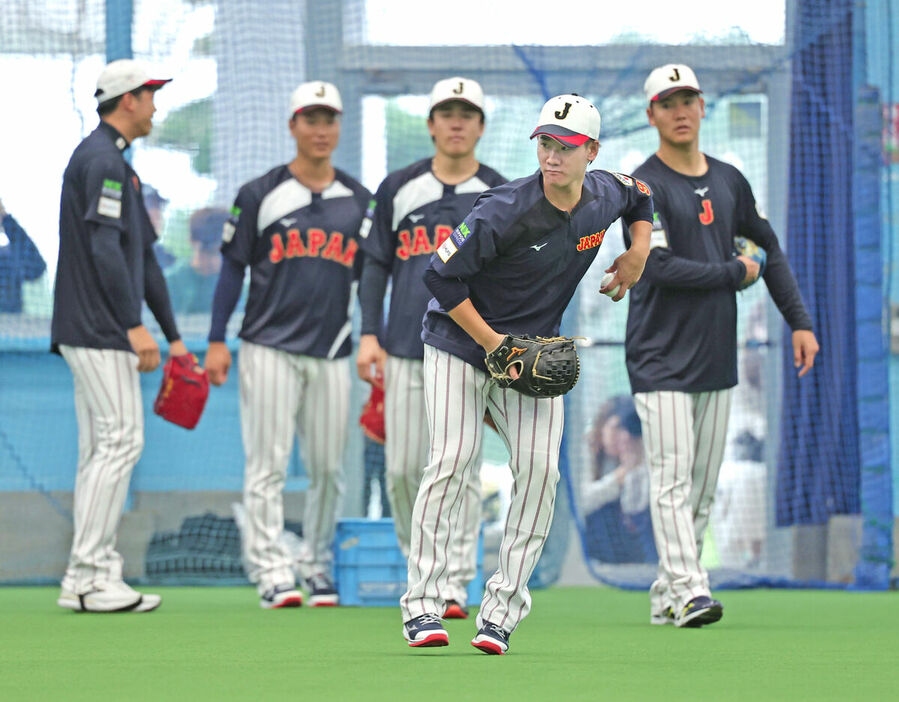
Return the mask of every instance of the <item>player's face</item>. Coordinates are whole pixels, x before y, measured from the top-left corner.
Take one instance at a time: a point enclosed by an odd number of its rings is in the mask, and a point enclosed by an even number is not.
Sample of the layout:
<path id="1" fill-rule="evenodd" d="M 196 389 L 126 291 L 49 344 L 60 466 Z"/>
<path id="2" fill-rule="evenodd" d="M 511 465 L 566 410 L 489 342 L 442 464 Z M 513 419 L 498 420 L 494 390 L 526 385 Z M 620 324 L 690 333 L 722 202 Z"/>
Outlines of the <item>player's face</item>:
<path id="1" fill-rule="evenodd" d="M 687 145 L 697 141 L 701 119 L 705 116 L 704 103 L 702 97 L 693 91 L 681 90 L 663 99 L 651 103 L 647 111 L 650 124 L 656 127 L 662 140 L 673 145 Z"/>
<path id="2" fill-rule="evenodd" d="M 588 165 L 597 155 L 598 147 L 597 141 L 590 141 L 577 147 L 566 146 L 551 137 L 538 135 L 537 154 L 545 185 L 565 189 L 582 182 Z"/>
<path id="3" fill-rule="evenodd" d="M 297 143 L 298 153 L 312 160 L 328 158 L 337 146 L 340 134 L 340 123 L 339 116 L 332 110 L 321 108 L 301 111 L 290 120 L 290 130 Z"/>
<path id="4" fill-rule="evenodd" d="M 156 90 L 140 90 L 138 96 L 128 93 L 121 99 L 129 101 L 130 113 L 133 123 L 133 132 L 135 138 L 149 135 L 153 127 L 152 120 L 156 110 L 154 100 Z"/>
<path id="5" fill-rule="evenodd" d="M 484 130 L 484 126 L 481 112 L 467 103 L 452 101 L 438 106 L 433 112 L 433 116 L 428 121 L 428 126 L 437 151 L 449 156 L 456 157 L 469 156 L 474 150 L 476 145 Z"/>

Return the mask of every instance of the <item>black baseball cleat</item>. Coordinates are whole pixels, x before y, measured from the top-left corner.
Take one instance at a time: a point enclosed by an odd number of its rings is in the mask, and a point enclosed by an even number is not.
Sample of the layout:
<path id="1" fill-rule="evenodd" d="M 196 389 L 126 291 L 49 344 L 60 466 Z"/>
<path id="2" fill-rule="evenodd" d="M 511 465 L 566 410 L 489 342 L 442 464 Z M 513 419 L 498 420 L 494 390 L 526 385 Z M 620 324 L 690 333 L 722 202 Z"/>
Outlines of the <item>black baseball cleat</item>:
<path id="1" fill-rule="evenodd" d="M 500 627 L 494 624 L 485 621 L 475 637 L 471 642 L 472 646 L 487 654 L 494 655 L 503 655 L 508 651 L 510 634 Z"/>
<path id="2" fill-rule="evenodd" d="M 314 607 L 337 606 L 339 602 L 338 594 L 333 582 L 329 576 L 324 573 L 317 573 L 306 580 L 309 596 L 309 606 Z"/>
<path id="3" fill-rule="evenodd" d="M 441 619 L 435 614 L 426 614 L 414 618 L 404 623 L 403 633 L 409 647 L 439 647 L 448 645 L 448 634 L 441 624 Z"/>
<path id="4" fill-rule="evenodd" d="M 446 602 L 446 609 L 443 616 L 444 619 L 467 619 L 469 615 L 467 607 L 454 600 L 450 600 Z"/>
<path id="5" fill-rule="evenodd" d="M 721 602 L 706 596 L 699 596 L 689 601 L 683 608 L 675 619 L 675 626 L 685 628 L 696 628 L 719 621 L 723 615 L 723 606 Z"/>

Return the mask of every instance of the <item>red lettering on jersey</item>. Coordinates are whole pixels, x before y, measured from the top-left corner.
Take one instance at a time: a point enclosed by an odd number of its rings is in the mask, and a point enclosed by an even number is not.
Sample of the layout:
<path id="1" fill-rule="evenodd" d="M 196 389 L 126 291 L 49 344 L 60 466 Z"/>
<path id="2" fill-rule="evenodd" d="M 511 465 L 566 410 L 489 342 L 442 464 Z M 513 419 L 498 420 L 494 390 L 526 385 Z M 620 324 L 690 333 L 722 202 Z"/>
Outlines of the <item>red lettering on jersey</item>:
<path id="1" fill-rule="evenodd" d="M 348 267 L 353 266 L 355 255 L 358 249 L 358 245 L 356 241 L 351 239 L 348 243 L 345 252 L 341 261 L 342 264 Z"/>
<path id="2" fill-rule="evenodd" d="M 398 231 L 398 237 L 403 244 L 397 248 L 396 255 L 403 260 L 408 260 L 410 256 L 412 246 L 410 238 L 410 232 L 407 230 Z"/>
<path id="3" fill-rule="evenodd" d="M 280 234 L 274 234 L 271 238 L 271 243 L 272 247 L 269 253 L 269 258 L 272 263 L 278 263 L 284 258 L 285 252 L 283 243 Z"/>
<path id="4" fill-rule="evenodd" d="M 427 235 L 427 228 L 424 226 L 416 226 L 414 229 L 414 239 L 413 241 L 411 255 L 415 256 L 416 255 L 429 254 L 434 253 Z"/>
<path id="5" fill-rule="evenodd" d="M 332 232 L 330 239 L 326 247 L 320 256 L 325 259 L 340 261 L 343 254 L 343 234 L 339 232 Z"/>
<path id="6" fill-rule="evenodd" d="M 309 256 L 318 256 L 321 248 L 327 240 L 327 235 L 322 229 L 311 228 L 307 231 L 308 253 Z"/>
<path id="7" fill-rule="evenodd" d="M 298 229 L 290 229 L 287 233 L 288 243 L 285 255 L 288 258 L 301 257 L 307 254 Z"/>
<path id="8" fill-rule="evenodd" d="M 451 234 L 452 234 L 453 228 L 445 225 L 438 225 L 435 229 L 433 251 L 436 251 Z"/>
<path id="9" fill-rule="evenodd" d="M 605 229 L 600 232 L 594 233 L 594 234 L 581 237 L 576 248 L 577 251 L 583 251 L 600 246 L 604 238 L 606 231 Z"/>
<path id="10" fill-rule="evenodd" d="M 701 203 L 703 207 L 703 211 L 698 216 L 700 222 L 704 225 L 709 226 L 714 220 L 714 214 L 711 199 L 703 199 Z"/>

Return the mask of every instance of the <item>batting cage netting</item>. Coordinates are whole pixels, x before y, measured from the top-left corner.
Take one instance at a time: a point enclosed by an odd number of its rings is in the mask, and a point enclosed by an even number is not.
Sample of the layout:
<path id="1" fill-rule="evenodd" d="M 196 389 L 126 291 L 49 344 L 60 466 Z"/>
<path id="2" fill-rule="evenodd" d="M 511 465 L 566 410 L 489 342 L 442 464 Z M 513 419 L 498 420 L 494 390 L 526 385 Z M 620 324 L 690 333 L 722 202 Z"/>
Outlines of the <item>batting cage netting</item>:
<path id="1" fill-rule="evenodd" d="M 159 234 L 156 252 L 168 280 L 178 324 L 190 349 L 203 359 L 217 271 L 198 268 L 193 243 L 216 235 L 240 185 L 293 158 L 296 149 L 288 129 L 288 95 L 303 80 L 329 80 L 340 89 L 345 111 L 335 163 L 374 191 L 387 173 L 434 153 L 426 125 L 429 90 L 440 79 L 460 75 L 480 82 L 486 94 L 486 127 L 477 158 L 510 179 L 528 175 L 538 167 L 530 133 L 543 102 L 556 94 L 576 92 L 594 102 L 602 115 L 601 148 L 593 167 L 629 174 L 658 148 L 658 134 L 648 123 L 642 83 L 652 68 L 669 62 L 686 63 L 697 72 L 706 104 L 701 150 L 741 169 L 787 253 L 822 349 L 813 372 L 797 380 L 789 332 L 763 283 L 738 293 L 739 384 L 734 393 L 726 450 L 702 558 L 716 587 L 767 585 L 887 588 L 894 562 L 896 448 L 890 441 L 892 364 L 889 330 L 894 293 L 899 122 L 895 0 L 859 4 L 843 0 L 759 0 L 750 19 L 702 4 L 673 16 L 668 3 L 652 2 L 617 9 L 591 2 L 568 3 L 564 21 L 543 21 L 544 3 L 458 1 L 438 15 L 414 0 L 9 0 L 0 14 L 0 67 L 6 100 L 0 115 L 0 199 L 6 212 L 0 246 L 0 583 L 56 582 L 65 568 L 72 531 L 72 494 L 78 450 L 71 374 L 62 358 L 48 353 L 62 172 L 75 145 L 98 124 L 94 94 L 98 74 L 107 59 L 134 56 L 174 81 L 157 94 L 153 133 L 129 149 Z M 628 306 L 597 293 L 604 270 L 625 246 L 616 223 L 566 314 L 562 332 L 582 338 L 580 384 L 567 396 L 563 467 L 552 533 L 531 585 L 551 585 L 573 562 L 603 582 L 623 587 L 646 588 L 654 577 L 657 559 L 649 512 L 649 472 L 624 363 L 624 337 Z M 200 425 L 191 432 L 161 421 L 150 409 L 162 376 L 160 371 L 141 375 L 147 442 L 132 479 L 118 538 L 128 578 L 169 583 L 243 582 L 239 531 L 243 465 L 236 374 L 212 392 Z M 390 516 L 384 492 L 383 448 L 352 430 L 345 454 L 343 516 Z M 506 448 L 490 431 L 483 455 L 484 569 L 492 572 L 511 487 Z M 301 538 L 304 501 L 302 446 L 296 446 L 284 492 L 290 539 Z M 350 420 L 355 430 L 368 388 L 354 379 Z M 239 365 L 240 306 L 229 326 L 228 343 Z M 160 341 L 163 337 L 148 311 L 144 321 Z"/>

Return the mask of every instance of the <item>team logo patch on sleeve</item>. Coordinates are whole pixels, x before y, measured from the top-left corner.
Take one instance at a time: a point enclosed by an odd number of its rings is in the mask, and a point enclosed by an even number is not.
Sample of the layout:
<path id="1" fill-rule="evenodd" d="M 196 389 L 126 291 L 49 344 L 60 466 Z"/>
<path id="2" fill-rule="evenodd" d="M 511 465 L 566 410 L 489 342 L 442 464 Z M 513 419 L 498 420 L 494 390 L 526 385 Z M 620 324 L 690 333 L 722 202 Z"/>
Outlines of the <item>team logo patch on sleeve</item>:
<path id="1" fill-rule="evenodd" d="M 642 193 L 647 196 L 652 196 L 651 190 L 648 185 L 638 179 L 634 179 L 637 189 Z"/>
<path id="2" fill-rule="evenodd" d="M 122 183 L 109 179 L 105 179 L 103 183 L 99 200 L 97 206 L 97 213 L 110 218 L 118 219 L 121 217 L 122 197 Z"/>
<path id="3" fill-rule="evenodd" d="M 223 225 L 222 238 L 223 242 L 226 243 L 230 242 L 234 236 L 241 211 L 241 209 L 235 205 L 231 209 L 229 213 L 229 217 Z"/>
<path id="4" fill-rule="evenodd" d="M 463 222 L 452 232 L 451 238 L 457 246 L 461 246 L 471 233 L 471 232 L 467 224 Z"/>
<path id="5" fill-rule="evenodd" d="M 445 263 L 458 251 L 458 248 L 454 242 L 452 237 L 445 240 L 441 246 L 437 249 L 437 253 L 441 260 Z"/>
<path id="6" fill-rule="evenodd" d="M 620 173 L 614 172 L 609 172 L 624 185 L 631 188 L 634 184 L 634 179 L 626 175 Z"/>

